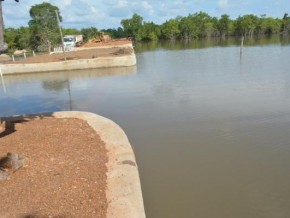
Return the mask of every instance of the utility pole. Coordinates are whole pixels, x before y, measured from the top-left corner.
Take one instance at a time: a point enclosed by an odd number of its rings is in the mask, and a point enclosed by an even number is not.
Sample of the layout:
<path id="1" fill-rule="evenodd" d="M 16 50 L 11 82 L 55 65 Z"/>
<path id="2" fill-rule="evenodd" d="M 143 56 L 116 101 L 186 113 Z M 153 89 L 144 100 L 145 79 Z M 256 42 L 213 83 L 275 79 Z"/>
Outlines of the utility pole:
<path id="1" fill-rule="evenodd" d="M 0 51 L 1 53 L 7 49 L 7 45 L 4 41 L 4 26 L 3 22 L 2 7 L 2 1 L 0 1 Z"/>
<path id="2" fill-rule="evenodd" d="M 2 5 L 2 1 L 3 1 L 5 0 L 0 0 L 0 54 L 6 50 L 7 50 L 8 46 L 4 41 L 4 24 L 3 20 Z M 14 0 L 17 2 L 19 2 L 19 0 Z"/>
<path id="3" fill-rule="evenodd" d="M 66 60 L 66 55 L 64 45 L 63 37 L 62 30 L 58 14 L 57 10 L 55 10 L 56 15 L 59 27 L 61 39 L 62 48 L 64 57 L 65 62 Z"/>

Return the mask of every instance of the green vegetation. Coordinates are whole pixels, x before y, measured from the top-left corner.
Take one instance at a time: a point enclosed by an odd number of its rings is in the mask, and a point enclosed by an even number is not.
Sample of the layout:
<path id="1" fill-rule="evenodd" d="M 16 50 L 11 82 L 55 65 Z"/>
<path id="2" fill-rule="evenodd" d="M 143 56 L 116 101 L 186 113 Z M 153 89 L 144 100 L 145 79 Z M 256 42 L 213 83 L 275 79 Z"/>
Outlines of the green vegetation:
<path id="1" fill-rule="evenodd" d="M 58 25 L 57 17 L 56 13 L 57 11 L 60 21 L 62 20 L 59 10 L 56 6 L 54 6 L 49 3 L 44 2 L 44 3 L 32 6 L 29 12 L 32 19 L 28 23 L 30 31 L 30 45 L 32 49 L 37 50 L 46 50 L 46 48 L 50 52 L 53 45 L 57 44 L 60 40 Z"/>
<path id="2" fill-rule="evenodd" d="M 99 30 L 98 32 L 97 28 L 93 27 L 89 28 L 85 28 L 81 29 L 80 33 L 84 36 L 83 37 L 84 42 L 88 41 L 89 39 L 94 38 L 99 34 Z"/>
<path id="3" fill-rule="evenodd" d="M 3 1 L 5 0 L 0 0 L 0 53 L 6 50 L 8 46 L 4 41 L 4 35 L 3 31 L 4 27 L 3 21 L 2 6 L 2 1 Z M 14 0 L 17 2 L 19 2 L 19 0 Z"/>
<path id="4" fill-rule="evenodd" d="M 3 34 L 6 43 L 4 48 L 0 51 L 5 51 L 8 46 L 8 51 L 13 51 L 17 49 L 29 49 L 42 52 L 45 51 L 51 51 L 52 47 L 59 46 L 61 41 L 58 26 L 56 14 L 57 11 L 60 21 L 62 21 L 62 17 L 58 8 L 50 3 L 46 2 L 32 6 L 29 12 L 32 19 L 28 23 L 28 27 L 12 28 L 7 28 L 2 31 L 2 41 L 4 45 Z M 94 26 L 89 28 L 84 28 L 80 30 L 74 29 L 73 28 L 63 29 L 63 35 L 77 35 L 82 34 L 85 42 L 86 41 L 91 38 L 97 37 L 100 33 Z M 120 34 L 113 35 L 117 38 L 121 36 Z M 1 29 L 0 31 L 0 44 L 1 42 Z M 0 3 L 0 11 L 2 12 L 1 7 L 1 0 Z M 114 33 L 114 30 L 110 30 L 111 33 Z M 117 31 L 120 31 L 123 33 L 123 29 Z M 1 13 L 0 17 L 2 17 L 2 13 Z M 3 22 L 2 25 L 3 28 Z"/>
<path id="5" fill-rule="evenodd" d="M 185 17 L 178 17 L 174 19 L 171 19 L 160 25 L 157 25 L 151 22 L 143 22 L 143 18 L 135 13 L 131 19 L 125 19 L 120 22 L 127 37 L 133 37 L 136 41 L 157 40 L 161 39 L 170 40 L 192 40 L 204 38 L 224 38 L 232 36 L 240 37 L 243 36 L 247 37 L 260 36 L 268 36 L 276 34 L 290 34 L 290 17 L 286 13 L 282 19 L 267 17 L 263 15 L 259 17 L 252 14 L 241 16 L 234 20 L 230 18 L 226 13 L 219 18 L 211 16 L 204 12 L 198 12 L 200 13 L 190 14 Z"/>
<path id="6" fill-rule="evenodd" d="M 269 17 L 265 15 L 258 16 L 251 14 L 241 16 L 236 19 L 231 19 L 229 15 L 225 14 L 218 18 L 210 15 L 204 12 L 199 12 L 183 17 L 178 17 L 168 20 L 162 24 L 158 25 L 152 22 L 145 22 L 141 16 L 137 14 L 133 14 L 132 18 L 124 19 L 119 23 L 123 26 L 116 29 L 108 29 L 99 31 L 96 27 L 84 28 L 80 30 L 74 29 L 63 29 L 63 35 L 82 34 L 85 41 L 100 35 L 100 31 L 108 34 L 113 38 L 121 38 L 126 37 L 134 39 L 134 41 L 181 40 L 193 40 L 205 38 L 216 38 L 239 37 L 243 36 L 248 37 L 258 36 L 283 35 L 289 35 L 290 31 L 290 18 L 286 12 L 281 19 Z M 6 28 L 4 31 L 5 44 L 3 38 L 3 30 L 1 35 L 1 21 L 0 24 L 0 47 L 6 45 L 10 51 L 17 49 L 29 49 L 37 51 L 50 51 L 52 47 L 59 46 L 61 40 L 60 39 L 56 15 L 57 12 L 61 22 L 62 18 L 59 9 L 49 3 L 46 2 L 32 6 L 29 12 L 31 17 L 27 27 L 13 28 Z M 0 19 L 2 16 L 2 10 L 1 5 L 2 1 L 0 1 Z"/>

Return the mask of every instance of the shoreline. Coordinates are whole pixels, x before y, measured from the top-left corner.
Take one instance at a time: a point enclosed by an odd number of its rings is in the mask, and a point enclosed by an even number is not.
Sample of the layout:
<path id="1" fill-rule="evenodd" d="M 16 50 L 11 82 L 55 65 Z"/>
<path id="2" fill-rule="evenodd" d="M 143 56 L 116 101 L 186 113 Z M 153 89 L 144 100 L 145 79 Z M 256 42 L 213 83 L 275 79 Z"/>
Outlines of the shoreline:
<path id="1" fill-rule="evenodd" d="M 63 71 L 71 70 L 92 69 L 102 68 L 123 67 L 128 67 L 136 65 L 136 58 L 132 43 L 127 44 L 95 47 L 91 47 L 77 48 L 75 51 L 67 52 L 68 60 L 64 61 L 61 53 L 57 53 L 50 55 L 45 55 L 33 57 L 17 63 L 5 63 L 0 65 L 1 69 L 3 75 L 5 75 L 42 72 Z M 34 62 L 32 61 L 42 58 L 43 62 Z"/>

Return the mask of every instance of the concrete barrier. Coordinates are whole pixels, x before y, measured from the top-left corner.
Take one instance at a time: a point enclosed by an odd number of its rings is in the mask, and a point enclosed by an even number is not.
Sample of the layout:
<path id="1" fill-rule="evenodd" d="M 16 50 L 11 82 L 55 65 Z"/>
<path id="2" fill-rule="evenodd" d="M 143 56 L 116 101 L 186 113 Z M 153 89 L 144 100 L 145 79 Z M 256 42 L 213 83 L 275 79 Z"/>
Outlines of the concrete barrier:
<path id="1" fill-rule="evenodd" d="M 136 65 L 136 58 L 135 53 L 127 55 L 110 57 L 100 57 L 92 59 L 84 59 L 72 60 L 56 62 L 38 63 L 24 64 L 1 64 L 2 74 L 12 74 L 31 73 L 40 72 L 59 71 L 72 70 L 87 69 L 100 68 L 119 67 L 123 67 L 132 66 Z"/>
<path id="2" fill-rule="evenodd" d="M 136 162 L 134 153 L 132 148 L 125 133 L 117 124 L 110 120 L 93 113 L 74 111 L 70 111 L 66 112 L 57 112 L 50 114 L 40 114 L 19 116 L 4 118 L 1 119 L 15 121 L 31 119 L 35 117 L 71 118 L 76 118 L 84 120 L 92 127 L 104 142 L 107 150 L 108 150 L 108 161 L 107 166 L 108 170 L 107 175 L 107 185 L 106 196 L 108 204 L 107 215 L 108 218 L 146 218 L 145 213 L 138 169 Z"/>

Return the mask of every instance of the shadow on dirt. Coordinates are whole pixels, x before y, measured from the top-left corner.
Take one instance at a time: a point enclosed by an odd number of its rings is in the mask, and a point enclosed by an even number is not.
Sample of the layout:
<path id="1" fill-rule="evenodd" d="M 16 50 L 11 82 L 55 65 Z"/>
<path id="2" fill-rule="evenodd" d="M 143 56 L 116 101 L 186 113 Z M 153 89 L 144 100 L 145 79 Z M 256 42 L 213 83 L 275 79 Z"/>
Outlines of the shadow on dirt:
<path id="1" fill-rule="evenodd" d="M 17 123 L 21 123 L 28 122 L 31 120 L 38 119 L 42 119 L 46 117 L 54 117 L 53 114 L 54 113 L 44 113 L 42 114 L 38 114 L 24 115 L 9 117 L 0 117 L 0 138 L 2 138 L 16 132 L 15 125 Z"/>

